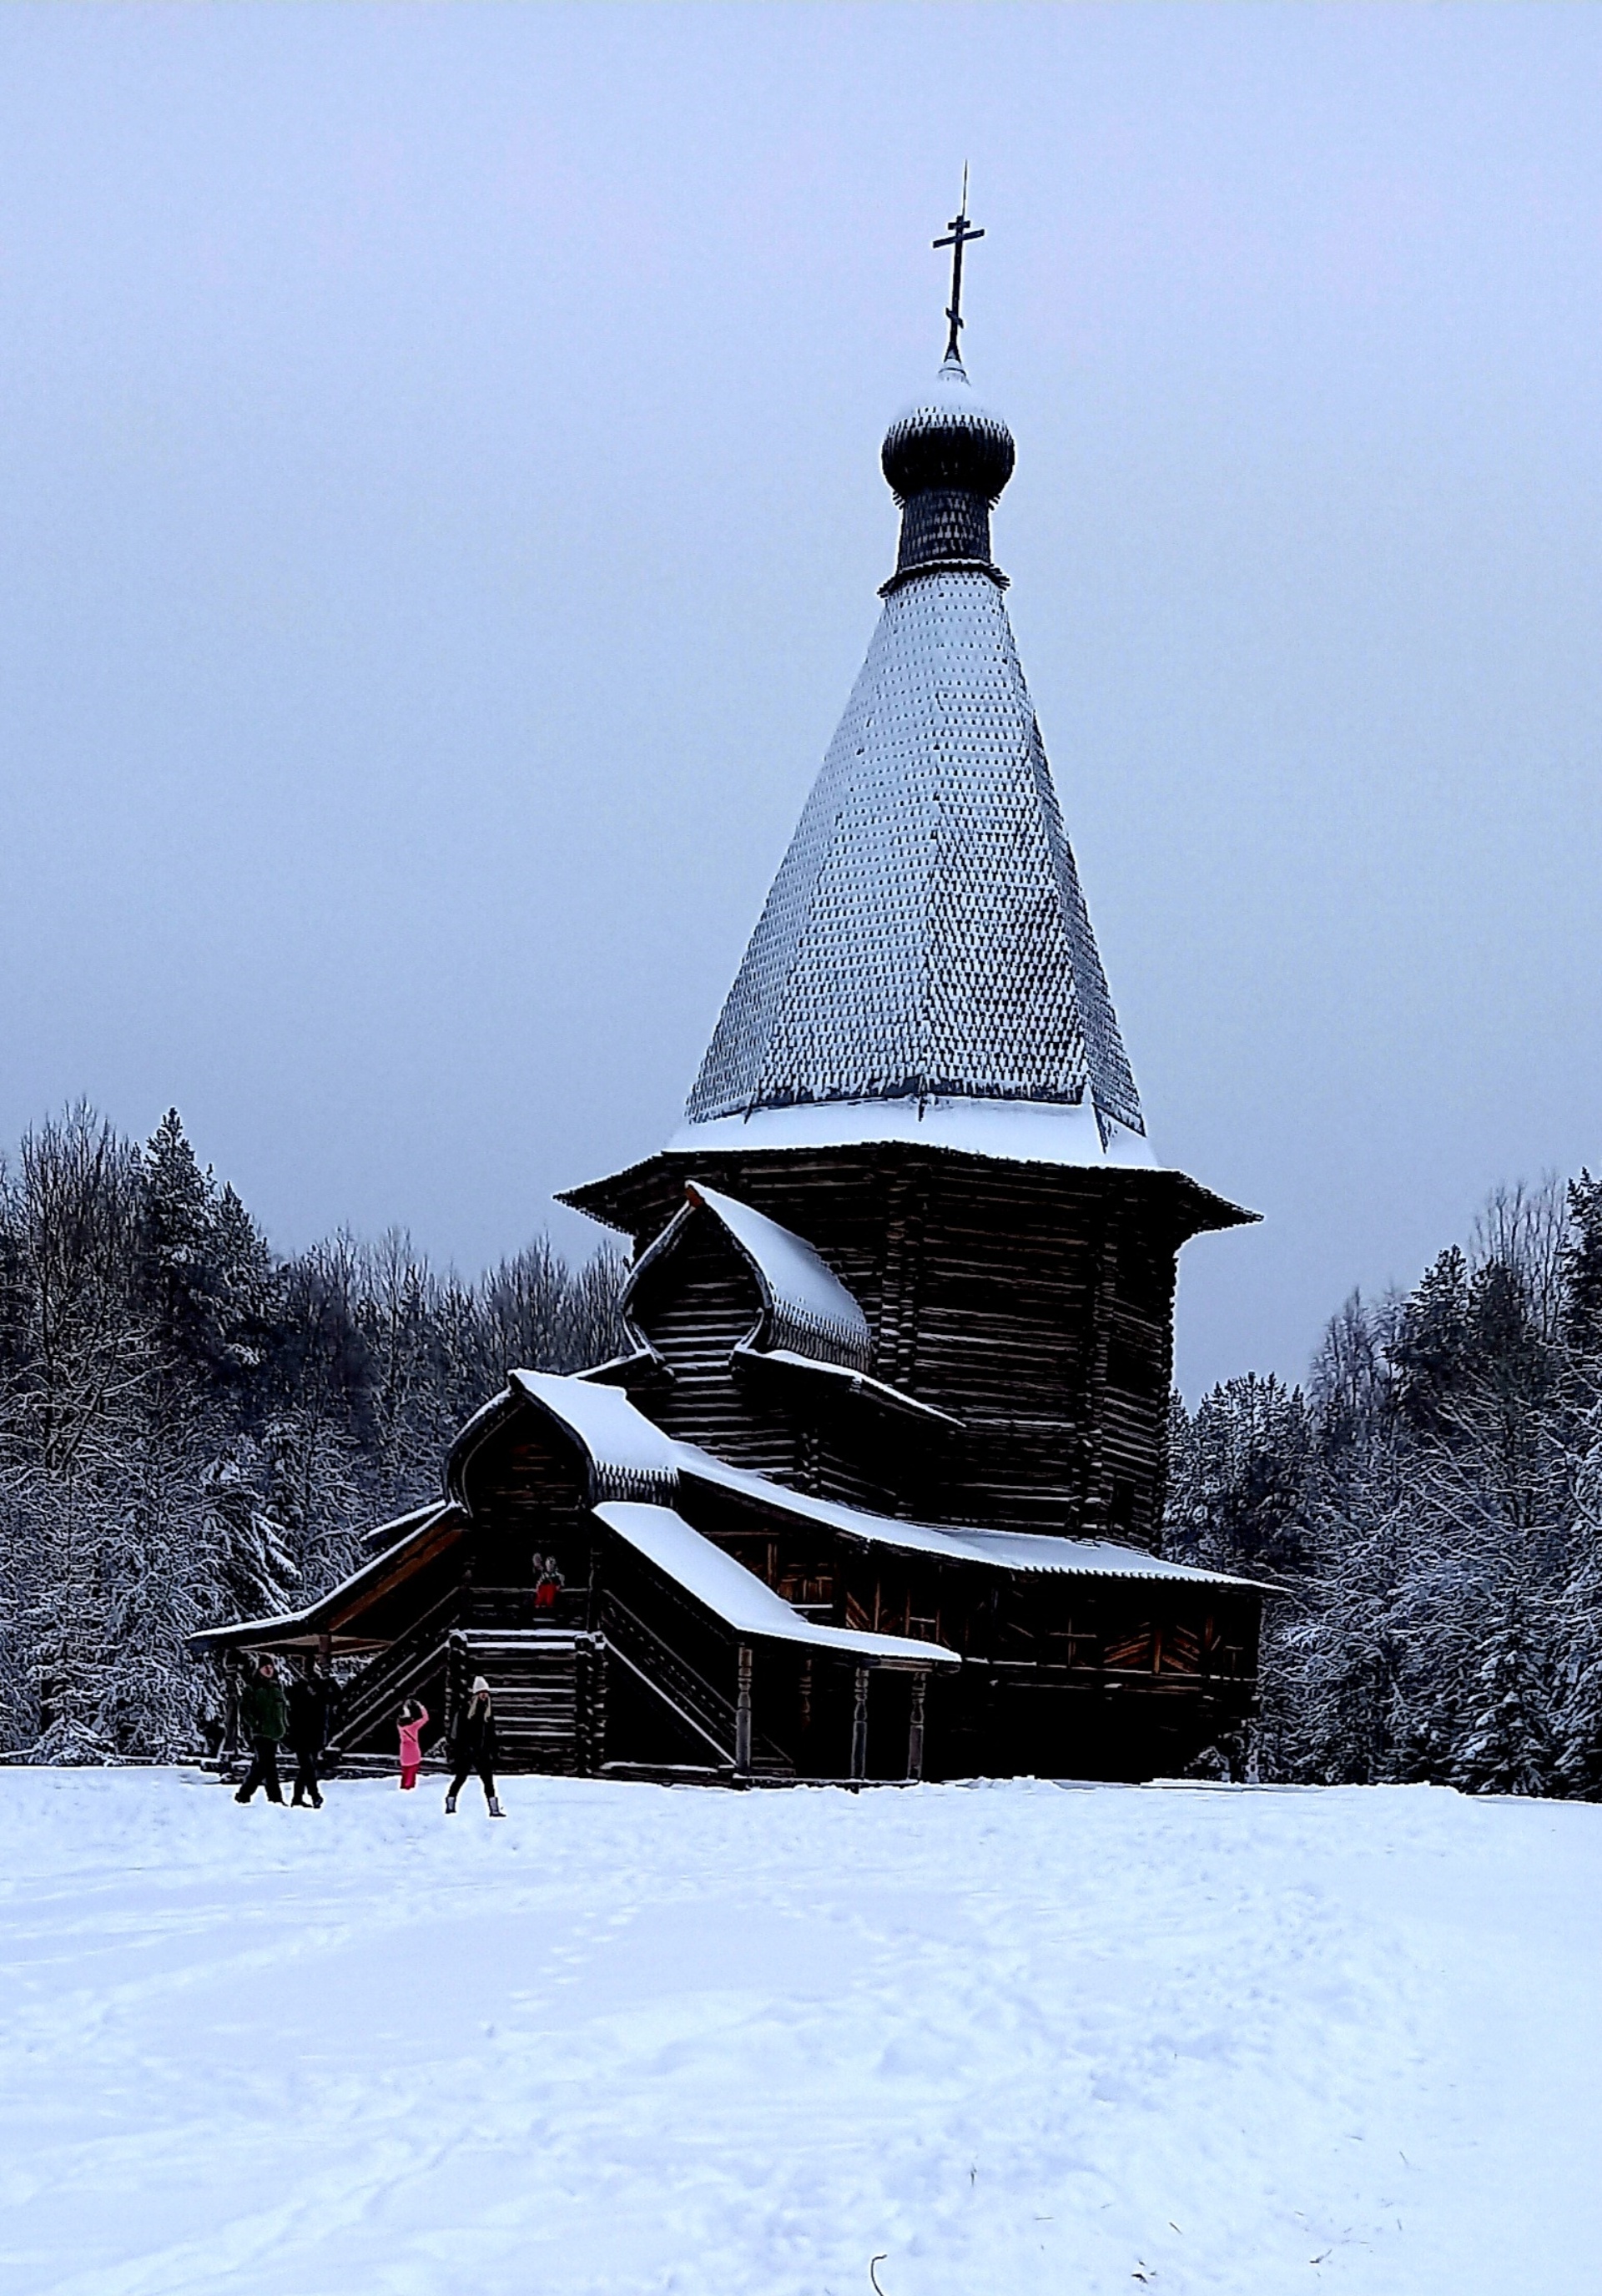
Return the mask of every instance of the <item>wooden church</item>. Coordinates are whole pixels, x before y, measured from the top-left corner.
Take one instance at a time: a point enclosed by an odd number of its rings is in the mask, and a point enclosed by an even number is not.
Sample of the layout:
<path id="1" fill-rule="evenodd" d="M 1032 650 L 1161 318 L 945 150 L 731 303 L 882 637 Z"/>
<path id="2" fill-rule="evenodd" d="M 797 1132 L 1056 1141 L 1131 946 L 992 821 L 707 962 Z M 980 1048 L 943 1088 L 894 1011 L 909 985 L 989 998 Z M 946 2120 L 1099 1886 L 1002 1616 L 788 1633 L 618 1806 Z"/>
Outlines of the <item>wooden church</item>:
<path id="1" fill-rule="evenodd" d="M 211 1654 L 320 1652 L 341 1672 L 340 1751 L 393 1755 L 397 1709 L 414 1693 L 446 1719 L 476 1673 L 493 1684 L 506 1767 L 719 1781 L 891 1780 L 1024 1773 L 1130 1780 L 1177 1772 L 1245 1721 L 1253 1698 L 1261 1592 L 1252 1584 L 1166 1562 L 1158 1554 L 1177 1252 L 1188 1237 L 1251 1218 L 1153 1155 L 991 556 L 990 515 L 1015 465 L 1012 434 L 973 394 L 957 347 L 965 217 L 954 224 L 954 289 L 945 364 L 883 440 L 883 471 L 900 510 L 900 549 L 866 661 L 724 1007 L 678 1129 L 658 1154 L 563 1199 L 632 1241 L 625 1354 L 574 1377 L 518 1370 L 456 1437 L 438 1501 L 373 1535 L 374 1559 L 308 1609 L 200 1637 Z"/>

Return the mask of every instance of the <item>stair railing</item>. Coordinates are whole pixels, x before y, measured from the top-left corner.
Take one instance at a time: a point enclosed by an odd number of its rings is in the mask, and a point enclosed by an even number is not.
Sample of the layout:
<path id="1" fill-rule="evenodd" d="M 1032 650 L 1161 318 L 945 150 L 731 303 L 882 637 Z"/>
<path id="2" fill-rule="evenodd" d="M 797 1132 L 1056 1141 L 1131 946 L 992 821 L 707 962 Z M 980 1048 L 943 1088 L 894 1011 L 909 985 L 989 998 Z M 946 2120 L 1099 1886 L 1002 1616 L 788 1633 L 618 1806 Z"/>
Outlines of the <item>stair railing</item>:
<path id="1" fill-rule="evenodd" d="M 711 1747 L 723 1767 L 738 1768 L 743 1735 L 738 1705 L 705 1680 L 656 1629 L 649 1626 L 608 1589 L 602 1597 L 602 1620 L 608 1648 L 695 1734 Z M 783 1749 L 764 1736 L 759 1736 L 752 1751 L 758 1767 L 793 1771 L 795 1765 Z"/>
<path id="2" fill-rule="evenodd" d="M 458 1591 L 453 1588 L 403 1636 L 379 1653 L 345 1686 L 328 1751 L 337 1756 L 346 1751 L 381 1718 L 386 1709 L 399 1702 L 443 1656 Z"/>

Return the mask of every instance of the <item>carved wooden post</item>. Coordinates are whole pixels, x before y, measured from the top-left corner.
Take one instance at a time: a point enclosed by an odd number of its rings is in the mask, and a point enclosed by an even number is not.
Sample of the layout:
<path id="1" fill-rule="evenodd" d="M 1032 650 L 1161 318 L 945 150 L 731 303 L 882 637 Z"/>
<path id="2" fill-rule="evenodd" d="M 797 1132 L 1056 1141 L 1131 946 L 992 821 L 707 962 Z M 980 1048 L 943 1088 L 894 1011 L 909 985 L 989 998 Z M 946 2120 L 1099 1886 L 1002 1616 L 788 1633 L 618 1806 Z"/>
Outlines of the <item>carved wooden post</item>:
<path id="1" fill-rule="evenodd" d="M 853 1781 L 859 1781 L 866 1776 L 867 1734 L 867 1707 L 869 1668 L 859 1665 L 856 1670 L 854 1706 L 850 1752 L 850 1776 Z"/>
<path id="2" fill-rule="evenodd" d="M 606 1759 L 607 1702 L 609 1682 L 609 1660 L 604 1637 L 596 1634 L 589 1641 L 588 1695 L 588 1733 L 590 1775 L 600 1775 Z"/>
<path id="3" fill-rule="evenodd" d="M 240 1724 L 240 1672 L 243 1662 L 240 1653 L 230 1652 L 224 1659 L 225 1729 L 221 1752 L 226 1759 L 240 1752 L 242 1742 Z"/>
<path id="4" fill-rule="evenodd" d="M 592 1654 L 587 1636 L 574 1636 L 574 1755 L 576 1773 L 582 1777 L 594 1775 L 591 1710 Z"/>
<path id="5" fill-rule="evenodd" d="M 735 1759 L 736 1771 L 742 1775 L 749 1775 L 752 1764 L 752 1652 L 750 1644 L 741 1644 L 738 1650 L 738 1684 L 736 1705 Z"/>
<path id="6" fill-rule="evenodd" d="M 907 1774 L 909 1782 L 921 1782 L 924 1762 L 924 1716 L 927 1675 L 920 1670 L 914 1676 L 912 1683 Z"/>

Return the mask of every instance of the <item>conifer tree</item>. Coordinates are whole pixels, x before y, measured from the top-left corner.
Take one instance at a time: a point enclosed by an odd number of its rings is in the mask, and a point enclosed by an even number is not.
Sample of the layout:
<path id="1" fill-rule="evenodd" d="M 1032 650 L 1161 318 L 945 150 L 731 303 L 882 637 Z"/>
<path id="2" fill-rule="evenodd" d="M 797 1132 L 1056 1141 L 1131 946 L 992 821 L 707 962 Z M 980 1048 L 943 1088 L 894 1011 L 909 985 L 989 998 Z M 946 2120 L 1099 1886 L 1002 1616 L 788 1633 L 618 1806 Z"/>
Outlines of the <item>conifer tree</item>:
<path id="1" fill-rule="evenodd" d="M 185 1647 L 199 1628 L 275 1612 L 316 1595 L 353 1567 L 367 1527 L 437 1493 L 443 1452 L 456 1430 L 503 1382 L 508 1361 L 568 1369 L 613 1352 L 620 1263 L 607 1254 L 575 1273 L 540 1242 L 477 1287 L 436 1275 L 402 1234 L 366 1249 L 344 1235 L 286 1259 L 274 1255 L 235 1192 L 200 1162 L 173 1109 L 137 1148 L 79 1106 L 28 1135 L 13 1167 L 0 1166 L 0 1750 L 54 1760 L 164 1757 L 191 1748 L 210 1690 Z"/>
<path id="2" fill-rule="evenodd" d="M 1538 1795 L 1549 1789 L 1552 1767 L 1552 1748 L 1545 1693 L 1527 1600 L 1516 1591 L 1507 1595 L 1475 1673 L 1475 1691 L 1465 1717 L 1466 1734 L 1453 1766 L 1456 1781 L 1472 1792 Z"/>
<path id="3" fill-rule="evenodd" d="M 1589 1799 L 1602 1799 L 1602 1400 L 1593 1404 L 1582 1424 L 1573 1486 L 1574 1511 L 1570 1566 L 1563 1589 L 1558 1637 L 1560 1690 L 1557 1725 L 1557 1775 L 1565 1792 Z"/>

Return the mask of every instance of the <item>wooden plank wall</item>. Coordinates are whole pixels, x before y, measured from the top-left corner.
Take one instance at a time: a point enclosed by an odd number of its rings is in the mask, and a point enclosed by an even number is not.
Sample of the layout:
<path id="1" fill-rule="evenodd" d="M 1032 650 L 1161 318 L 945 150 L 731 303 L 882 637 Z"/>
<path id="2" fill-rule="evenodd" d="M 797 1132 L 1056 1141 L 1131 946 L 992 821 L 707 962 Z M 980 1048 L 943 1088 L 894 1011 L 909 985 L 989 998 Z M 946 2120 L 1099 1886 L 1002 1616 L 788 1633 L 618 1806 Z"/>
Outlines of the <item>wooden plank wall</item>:
<path id="1" fill-rule="evenodd" d="M 587 1625 L 595 1525 L 587 1504 L 587 1469 L 577 1449 L 529 1406 L 491 1432 L 468 1466 L 465 1491 L 475 1525 L 467 1546 L 463 1624 L 481 1628 L 525 1628 L 541 1623 L 580 1628 Z M 565 1584 L 558 1612 L 537 1615 L 533 1608 L 534 1556 L 554 1554 Z"/>
<path id="2" fill-rule="evenodd" d="M 1181 1184 L 1169 1175 L 1110 1173 L 947 1156 L 892 1144 L 861 1150 L 709 1157 L 704 1175 L 815 1243 L 861 1302 L 876 1332 L 875 1374 L 965 1420 L 969 1439 L 945 1455 L 915 1444 L 891 1475 L 876 1470 L 870 1446 L 886 1436 L 865 1430 L 867 1456 L 839 1428 L 833 1429 L 834 1496 L 867 1497 L 875 1483 L 892 1486 L 906 1513 L 1154 1543 L 1161 1514 L 1176 1254 L 1187 1226 Z M 725 1443 L 756 1445 L 735 1394 L 707 1385 L 700 1434 L 688 1391 L 673 1430 L 735 1457 Z M 696 1309 L 709 1357 L 738 1338 L 732 1303 L 714 1329 L 706 1306 Z M 676 1168 L 646 1217 L 671 1217 L 683 1181 Z M 766 1471 L 801 1480 L 774 1432 Z"/>
<path id="3" fill-rule="evenodd" d="M 760 1293 L 748 1267 L 713 1219 L 702 1214 L 691 1220 L 670 1255 L 646 1273 L 631 1304 L 635 1323 L 662 1357 L 671 1376 L 650 1383 L 649 1414 L 672 1437 L 704 1445 L 732 1464 L 794 1481 L 800 1464 L 794 1421 L 776 1403 L 764 1403 L 743 1390 L 731 1367 L 731 1353 L 756 1324 L 761 1308 Z"/>

